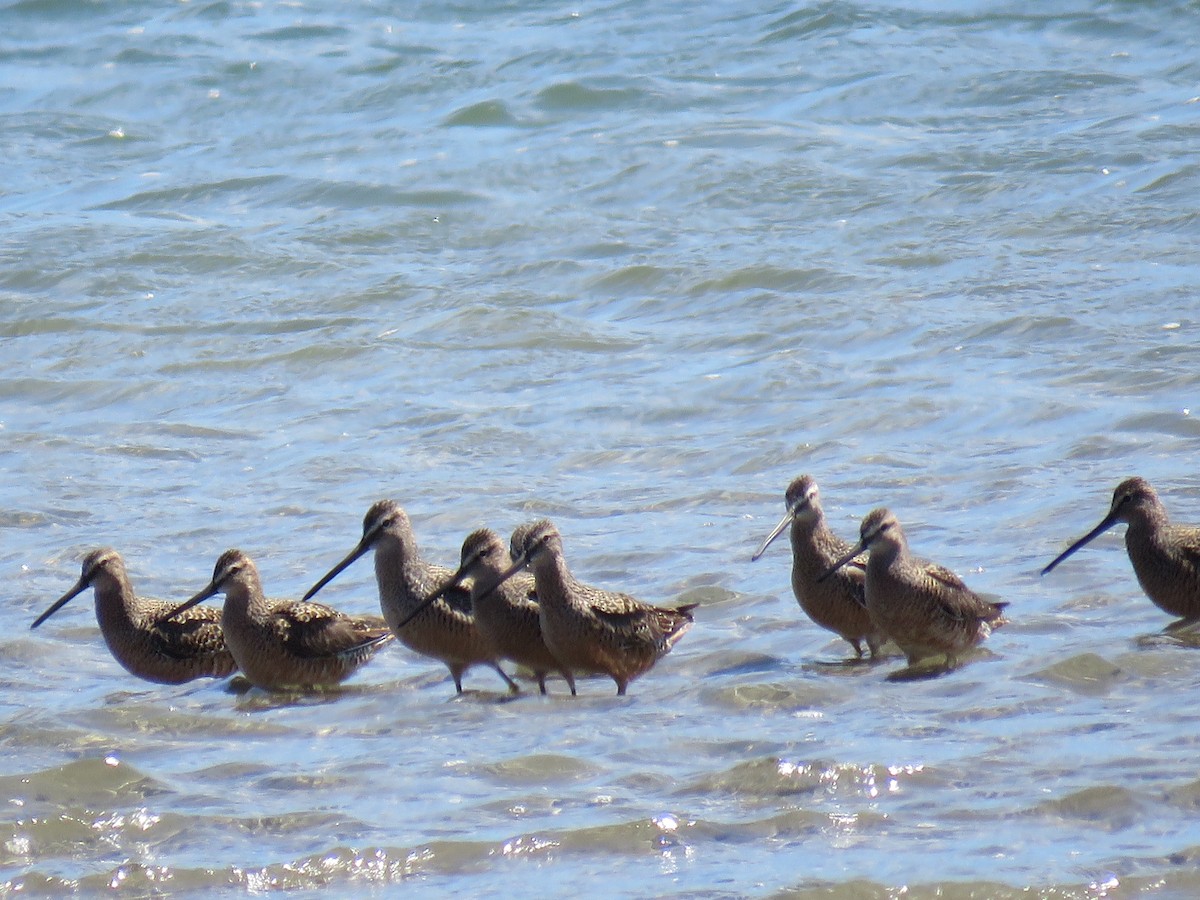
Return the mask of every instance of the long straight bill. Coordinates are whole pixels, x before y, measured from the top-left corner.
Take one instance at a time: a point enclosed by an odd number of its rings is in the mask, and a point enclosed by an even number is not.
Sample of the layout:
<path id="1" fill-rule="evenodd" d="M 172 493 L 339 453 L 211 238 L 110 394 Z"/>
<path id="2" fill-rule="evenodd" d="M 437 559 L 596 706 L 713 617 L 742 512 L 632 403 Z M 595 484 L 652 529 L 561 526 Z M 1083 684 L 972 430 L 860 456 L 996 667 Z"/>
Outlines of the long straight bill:
<path id="1" fill-rule="evenodd" d="M 319 580 L 303 595 L 302 600 L 306 601 L 310 599 L 334 578 L 367 552 L 372 544 L 364 537 L 346 557 L 336 565 Z"/>
<path id="2" fill-rule="evenodd" d="M 89 586 L 89 582 L 83 578 L 81 578 L 73 587 L 35 620 L 30 627 L 35 629 L 72 599 L 82 592 Z"/>
<path id="3" fill-rule="evenodd" d="M 847 564 L 866 549 L 865 545 L 861 540 L 845 555 L 821 575 L 819 576 L 818 581 L 823 581 L 843 566 Z"/>
<path id="4" fill-rule="evenodd" d="M 788 512 L 765 539 L 756 551 L 751 558 L 751 562 L 757 561 L 765 552 L 771 543 L 793 522 L 794 514 L 790 509 Z"/>
<path id="5" fill-rule="evenodd" d="M 1114 513 L 1110 513 L 1092 530 L 1072 544 L 1043 569 L 1040 574 L 1044 576 L 1054 569 L 1058 564 L 1115 524 L 1118 518 Z"/>
<path id="6" fill-rule="evenodd" d="M 160 621 L 165 621 L 195 606 L 218 593 L 219 589 L 216 584 L 210 583 L 207 587 L 186 601 L 180 604 L 164 616 Z"/>

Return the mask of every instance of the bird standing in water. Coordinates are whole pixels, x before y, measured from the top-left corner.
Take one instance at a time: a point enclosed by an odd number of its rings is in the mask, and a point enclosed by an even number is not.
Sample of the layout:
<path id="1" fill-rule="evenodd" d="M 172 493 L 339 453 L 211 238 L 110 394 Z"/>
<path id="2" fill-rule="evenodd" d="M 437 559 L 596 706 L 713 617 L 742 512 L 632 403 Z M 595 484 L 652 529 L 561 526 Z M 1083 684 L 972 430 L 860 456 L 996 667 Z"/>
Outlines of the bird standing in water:
<path id="1" fill-rule="evenodd" d="M 308 600 L 326 584 L 373 547 L 380 606 L 387 624 L 402 644 L 418 653 L 441 661 L 449 668 L 458 694 L 462 693 L 462 676 L 471 666 L 486 665 L 498 672 L 512 693 L 520 689 L 499 666 L 495 652 L 476 627 L 468 589 L 461 587 L 449 588 L 442 597 L 430 598 L 453 574 L 449 568 L 429 564 L 421 558 L 409 518 L 401 506 L 393 500 L 381 500 L 371 506 L 363 519 L 361 539 L 348 555 L 308 590 L 303 599 Z"/>
<path id="2" fill-rule="evenodd" d="M 1007 604 L 986 601 L 968 588 L 960 578 L 945 567 L 912 557 L 899 522 L 889 510 L 881 508 L 869 512 L 860 525 L 860 541 L 838 561 L 827 576 L 865 550 L 869 551 L 865 583 L 867 608 L 874 622 L 905 653 L 910 665 L 934 656 L 944 656 L 948 665 L 953 665 L 961 654 L 980 643 L 1005 622 L 1001 612 Z"/>
<path id="3" fill-rule="evenodd" d="M 884 639 L 867 610 L 865 595 L 866 562 L 864 557 L 855 557 L 823 581 L 821 576 L 849 551 L 851 545 L 831 532 L 826 523 L 815 479 L 804 474 L 790 483 L 785 494 L 786 514 L 758 548 L 750 561 L 759 559 L 775 539 L 789 526 L 793 560 L 791 580 L 793 592 L 802 610 L 816 624 L 837 634 L 850 643 L 861 659 L 864 641 L 872 657 L 877 656 Z"/>
<path id="4" fill-rule="evenodd" d="M 1169 628 L 1184 627 L 1200 621 L 1200 527 L 1170 524 L 1166 510 L 1153 487 L 1143 478 L 1131 477 L 1122 481 L 1114 491 L 1109 512 L 1095 528 L 1074 542 L 1041 571 L 1044 576 L 1069 556 L 1118 522 L 1126 522 L 1125 543 L 1129 558 L 1140 586 L 1153 603 L 1178 619 Z"/>
<path id="5" fill-rule="evenodd" d="M 692 611 L 698 604 L 690 604 L 671 609 L 650 606 L 628 595 L 595 588 L 577 581 L 566 565 L 559 531 L 546 519 L 516 528 L 511 539 L 512 567 L 502 575 L 505 580 L 527 566 L 533 571 L 538 600 L 542 633 L 547 647 L 562 665 L 573 695 L 576 684 L 566 670 L 608 674 L 617 685 L 617 695 L 625 695 L 628 683 L 648 671 L 680 639 L 694 621 Z"/>
<path id="6" fill-rule="evenodd" d="M 131 674 L 153 682 L 177 684 L 203 677 L 224 677 L 233 673 L 237 667 L 223 637 L 220 626 L 221 611 L 213 607 L 196 607 L 183 614 L 167 616 L 174 605 L 167 602 L 140 598 L 134 594 L 122 557 L 114 549 L 104 548 L 89 552 L 83 559 L 80 578 L 73 587 L 32 623 L 31 628 L 36 628 L 89 586 L 93 587 L 97 622 L 112 655 Z"/>
<path id="7" fill-rule="evenodd" d="M 254 685 L 267 690 L 310 689 L 335 685 L 343 681 L 375 655 L 376 651 L 393 638 L 385 622 L 377 616 L 351 616 L 316 602 L 270 601 L 263 594 L 259 574 L 252 560 L 239 550 L 231 549 L 219 556 L 210 585 L 169 613 L 175 616 L 217 593 L 224 593 L 225 601 L 221 616 L 221 630 L 242 674 Z"/>
<path id="8" fill-rule="evenodd" d="M 425 602 L 430 603 L 462 584 L 469 584 L 471 604 L 476 626 L 498 657 L 510 660 L 534 672 L 541 694 L 547 694 L 545 679 L 550 672 L 558 672 L 573 686 L 572 675 L 547 648 L 542 633 L 539 608 L 533 576 L 519 572 L 504 580 L 504 574 L 512 565 L 509 546 L 491 529 L 478 529 L 466 538 L 462 547 L 460 567 L 442 587 Z"/>

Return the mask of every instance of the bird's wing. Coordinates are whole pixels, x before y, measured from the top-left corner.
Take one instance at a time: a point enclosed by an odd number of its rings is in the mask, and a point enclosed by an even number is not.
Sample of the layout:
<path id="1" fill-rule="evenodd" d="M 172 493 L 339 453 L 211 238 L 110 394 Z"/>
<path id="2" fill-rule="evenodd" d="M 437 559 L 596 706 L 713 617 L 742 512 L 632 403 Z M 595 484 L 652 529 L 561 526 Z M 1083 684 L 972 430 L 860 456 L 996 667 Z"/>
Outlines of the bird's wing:
<path id="1" fill-rule="evenodd" d="M 272 624 L 289 653 L 302 658 L 320 658 L 339 655 L 382 640 L 388 633 L 385 623 L 374 617 L 356 619 L 322 604 L 309 602 L 279 604 L 273 611 Z"/>
<path id="2" fill-rule="evenodd" d="M 1200 571 L 1200 529 L 1186 526 L 1169 526 L 1173 531 L 1171 545 L 1182 558 L 1196 571 Z"/>
<path id="3" fill-rule="evenodd" d="M 925 574 L 934 581 L 940 590 L 947 589 L 954 591 L 970 591 L 966 584 L 957 574 L 945 567 L 934 563 L 925 563 L 924 568 Z"/>
<path id="4" fill-rule="evenodd" d="M 627 594 L 596 589 L 590 589 L 584 599 L 596 615 L 605 618 L 611 619 L 615 622 L 628 620 L 639 615 L 644 615 L 648 605 Z"/>
<path id="5" fill-rule="evenodd" d="M 149 633 L 155 651 L 168 658 L 183 661 L 209 656 L 227 651 L 220 625 L 220 610 L 213 607 L 197 606 L 169 618 L 164 617 L 176 604 L 163 602 L 161 611 L 155 613 L 155 621 Z"/>

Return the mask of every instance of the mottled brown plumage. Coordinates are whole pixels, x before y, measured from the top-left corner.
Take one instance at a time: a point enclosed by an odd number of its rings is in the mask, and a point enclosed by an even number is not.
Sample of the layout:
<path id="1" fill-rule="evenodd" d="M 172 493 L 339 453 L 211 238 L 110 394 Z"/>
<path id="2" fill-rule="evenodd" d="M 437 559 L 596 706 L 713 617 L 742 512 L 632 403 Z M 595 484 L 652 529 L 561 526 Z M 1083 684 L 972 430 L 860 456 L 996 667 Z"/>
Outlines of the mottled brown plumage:
<path id="1" fill-rule="evenodd" d="M 404 645 L 415 652 L 441 661 L 448 667 L 458 693 L 462 693 L 462 675 L 471 666 L 486 665 L 498 672 L 512 692 L 518 687 L 498 665 L 496 653 L 477 629 L 472 613 L 469 590 L 457 586 L 428 604 L 429 599 L 453 574 L 449 568 L 428 564 L 421 558 L 409 518 L 399 504 L 390 500 L 381 500 L 372 505 L 364 517 L 361 539 L 352 551 L 305 594 L 304 599 L 309 599 L 338 574 L 373 547 L 381 610 L 391 630 Z"/>
<path id="2" fill-rule="evenodd" d="M 836 563 L 835 568 L 843 565 L 865 550 L 869 551 L 865 583 L 867 607 L 872 619 L 886 636 L 895 642 L 906 655 L 910 665 L 930 657 L 945 656 L 948 664 L 953 664 L 961 654 L 985 640 L 996 627 L 1006 624 L 1001 612 L 1007 604 L 989 602 L 970 590 L 960 578 L 945 567 L 912 557 L 899 522 L 889 510 L 881 508 L 868 513 L 860 525 L 860 542 Z"/>
<path id="3" fill-rule="evenodd" d="M 503 576 L 505 580 L 528 565 L 534 574 L 543 637 L 552 654 L 569 670 L 606 674 L 615 680 L 618 695 L 624 695 L 630 682 L 649 670 L 682 636 L 693 622 L 692 611 L 698 604 L 690 604 L 670 609 L 650 606 L 630 596 L 585 585 L 574 578 L 565 562 L 560 534 L 551 522 L 543 520 L 517 528 L 510 541 L 514 564 Z M 567 677 L 574 695 L 574 678 Z"/>
<path id="4" fill-rule="evenodd" d="M 498 534 L 488 529 L 478 529 L 466 538 L 462 547 L 460 567 L 436 594 L 440 595 L 462 584 L 468 584 L 476 627 L 498 657 L 512 661 L 534 672 L 541 694 L 547 694 L 545 679 L 550 672 L 559 672 L 573 689 L 573 676 L 548 649 L 542 636 L 539 605 L 536 597 L 534 577 L 520 572 L 503 581 L 504 575 L 512 564 L 509 548 Z"/>
<path id="5" fill-rule="evenodd" d="M 1139 585 L 1156 606 L 1181 620 L 1173 625 L 1181 626 L 1200 620 L 1200 527 L 1170 524 L 1166 510 L 1153 487 L 1141 477 L 1130 477 L 1121 482 L 1114 491 L 1110 511 L 1095 528 L 1072 544 L 1042 570 L 1042 576 L 1048 573 L 1069 556 L 1118 522 L 1126 522 L 1125 545 Z"/>
<path id="6" fill-rule="evenodd" d="M 213 607 L 195 607 L 179 615 L 167 617 L 174 604 L 140 598 L 134 594 L 123 560 L 117 551 L 105 548 L 88 552 L 83 561 L 81 575 L 75 586 L 36 619 L 30 628 L 36 628 L 73 598 L 90 586 L 94 589 L 95 611 L 100 630 L 114 658 L 131 674 L 153 682 L 176 684 L 203 677 L 224 677 L 236 671 L 236 664 L 224 640 L 220 626 L 221 611 Z"/>
<path id="7" fill-rule="evenodd" d="M 883 636 L 870 618 L 865 599 L 865 557 L 855 557 L 827 578 L 821 579 L 834 563 L 846 555 L 852 545 L 833 534 L 826 524 L 815 480 L 808 474 L 792 480 L 785 494 L 786 514 L 754 554 L 751 561 L 759 559 L 770 545 L 789 525 L 793 560 L 791 579 L 793 592 L 800 607 L 813 622 L 845 639 L 853 646 L 858 657 L 862 657 L 864 640 L 873 658 L 878 655 Z"/>
<path id="8" fill-rule="evenodd" d="M 242 673 L 253 684 L 266 690 L 307 689 L 336 685 L 347 678 L 370 659 L 392 636 L 383 620 L 375 616 L 350 616 L 319 603 L 268 600 L 263 594 L 259 574 L 252 560 L 239 550 L 228 550 L 217 560 L 211 584 L 172 611 L 175 615 L 220 592 L 226 595 L 220 623 L 226 641 Z"/>

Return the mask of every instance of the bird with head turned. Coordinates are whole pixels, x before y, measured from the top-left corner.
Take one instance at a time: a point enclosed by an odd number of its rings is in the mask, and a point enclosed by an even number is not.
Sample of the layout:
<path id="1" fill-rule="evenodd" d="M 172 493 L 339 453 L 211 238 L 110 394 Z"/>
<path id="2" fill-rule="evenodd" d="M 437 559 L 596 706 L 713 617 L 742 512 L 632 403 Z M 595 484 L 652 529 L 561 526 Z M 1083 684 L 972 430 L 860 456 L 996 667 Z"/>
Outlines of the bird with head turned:
<path id="1" fill-rule="evenodd" d="M 803 475 L 790 482 L 785 494 L 786 513 L 775 528 L 763 541 L 750 561 L 756 561 L 785 529 L 789 529 L 793 560 L 791 580 L 794 595 L 801 609 L 816 624 L 840 636 L 854 647 L 857 657 L 862 658 L 864 641 L 872 657 L 877 656 L 884 639 L 867 610 L 865 595 L 866 557 L 854 557 L 827 579 L 820 578 L 838 560 L 847 554 L 851 545 L 834 534 L 827 525 L 815 479 L 809 475 Z"/>

